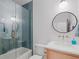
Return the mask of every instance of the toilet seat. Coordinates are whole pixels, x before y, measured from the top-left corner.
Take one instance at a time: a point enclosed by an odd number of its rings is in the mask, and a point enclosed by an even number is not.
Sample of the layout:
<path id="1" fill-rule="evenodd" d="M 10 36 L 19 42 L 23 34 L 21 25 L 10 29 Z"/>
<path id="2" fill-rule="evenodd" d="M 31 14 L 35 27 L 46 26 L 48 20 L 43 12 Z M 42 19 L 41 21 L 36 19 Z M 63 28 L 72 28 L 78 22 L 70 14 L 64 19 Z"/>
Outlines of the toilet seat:
<path id="1" fill-rule="evenodd" d="M 42 59 L 42 56 L 36 55 L 32 55 L 34 56 L 30 57 L 30 59 Z"/>

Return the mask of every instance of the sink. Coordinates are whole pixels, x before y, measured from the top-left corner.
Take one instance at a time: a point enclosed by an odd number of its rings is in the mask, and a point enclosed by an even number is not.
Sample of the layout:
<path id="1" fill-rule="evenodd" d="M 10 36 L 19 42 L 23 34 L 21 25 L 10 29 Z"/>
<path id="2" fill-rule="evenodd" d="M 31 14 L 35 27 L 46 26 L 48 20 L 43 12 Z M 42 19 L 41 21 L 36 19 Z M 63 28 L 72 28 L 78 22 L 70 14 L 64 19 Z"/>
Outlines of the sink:
<path id="1" fill-rule="evenodd" d="M 47 48 L 58 51 L 70 53 L 79 55 L 79 46 L 77 45 L 73 45 L 60 42 L 52 41 L 53 42 L 49 42 L 47 46 Z"/>
<path id="2" fill-rule="evenodd" d="M 36 46 L 37 46 L 49 49 L 61 52 L 72 54 L 77 55 L 79 55 L 79 46 L 77 45 L 72 45 L 71 43 L 69 44 L 61 42 L 53 41 L 52 42 L 48 42 L 50 43 L 43 45 L 45 44 L 36 44 Z"/>

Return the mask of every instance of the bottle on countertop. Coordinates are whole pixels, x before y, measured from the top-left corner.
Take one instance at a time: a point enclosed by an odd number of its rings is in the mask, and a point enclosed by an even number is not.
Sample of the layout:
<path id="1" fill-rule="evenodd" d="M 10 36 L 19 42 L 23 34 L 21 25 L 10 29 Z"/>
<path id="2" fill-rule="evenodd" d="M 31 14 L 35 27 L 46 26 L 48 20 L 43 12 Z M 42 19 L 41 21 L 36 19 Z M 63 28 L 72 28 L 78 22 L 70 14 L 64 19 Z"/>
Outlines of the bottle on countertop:
<path id="1" fill-rule="evenodd" d="M 72 42 L 71 40 L 72 45 L 77 45 L 77 43 L 76 36 L 74 34 L 72 37 Z"/>

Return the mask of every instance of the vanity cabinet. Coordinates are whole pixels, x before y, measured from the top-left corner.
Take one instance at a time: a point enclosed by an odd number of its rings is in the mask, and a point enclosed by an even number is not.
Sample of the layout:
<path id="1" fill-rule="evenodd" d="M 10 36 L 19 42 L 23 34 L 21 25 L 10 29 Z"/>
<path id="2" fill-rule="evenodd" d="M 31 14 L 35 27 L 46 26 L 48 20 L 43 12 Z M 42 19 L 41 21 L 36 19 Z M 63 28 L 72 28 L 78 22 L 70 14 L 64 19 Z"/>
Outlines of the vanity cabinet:
<path id="1" fill-rule="evenodd" d="M 74 55 L 63 52 L 56 51 L 51 49 L 44 49 L 47 51 L 45 53 L 47 58 L 45 59 L 79 59 L 79 56 Z"/>

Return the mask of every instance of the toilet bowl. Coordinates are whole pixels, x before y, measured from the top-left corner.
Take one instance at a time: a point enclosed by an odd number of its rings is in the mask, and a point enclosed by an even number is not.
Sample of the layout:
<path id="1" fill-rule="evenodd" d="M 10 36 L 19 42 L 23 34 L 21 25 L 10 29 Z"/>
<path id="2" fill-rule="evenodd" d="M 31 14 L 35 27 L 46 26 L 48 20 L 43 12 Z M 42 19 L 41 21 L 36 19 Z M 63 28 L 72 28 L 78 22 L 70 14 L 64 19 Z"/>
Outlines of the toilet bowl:
<path id="1" fill-rule="evenodd" d="M 32 55 L 34 56 L 30 57 L 30 59 L 42 59 L 42 56 L 36 55 Z"/>

